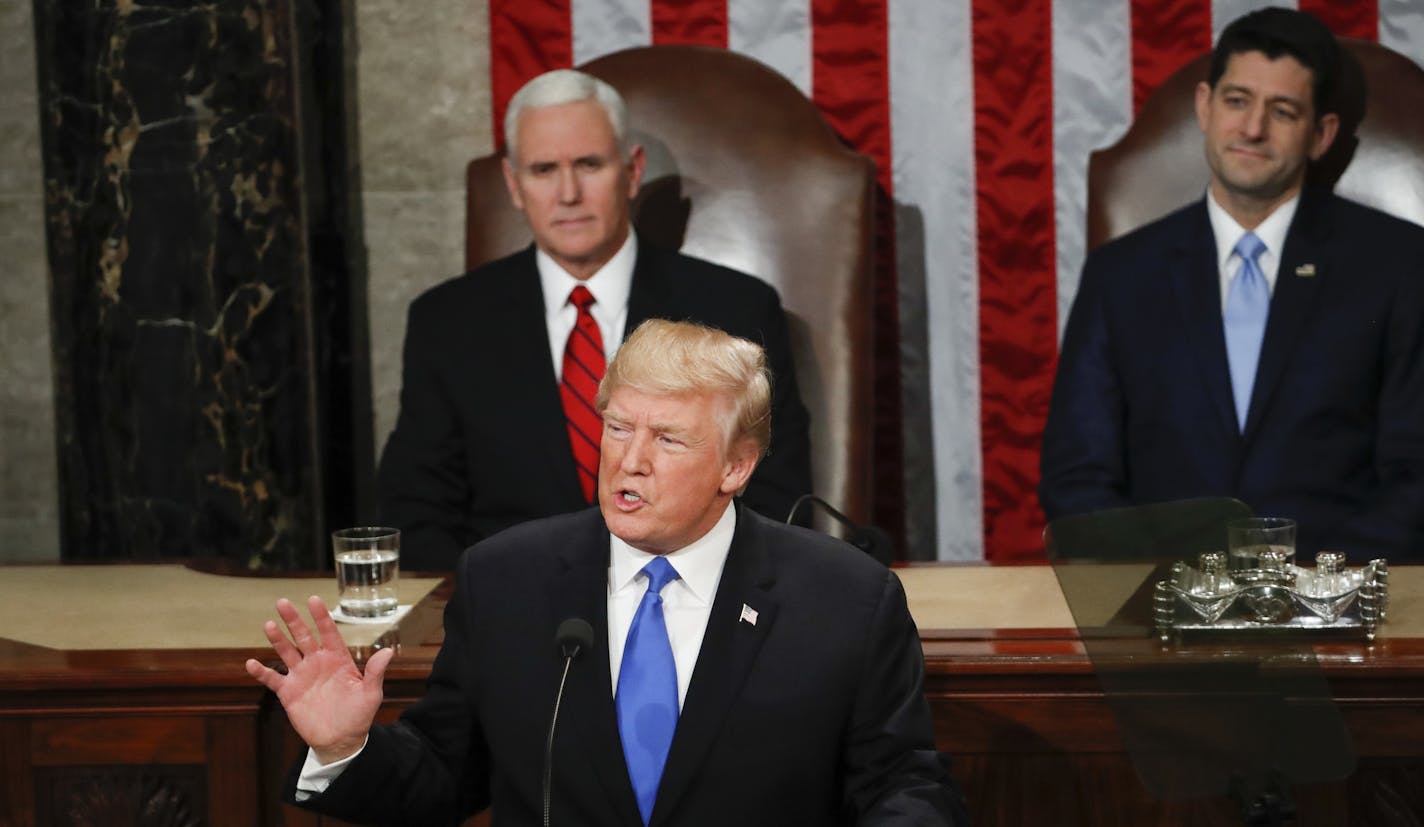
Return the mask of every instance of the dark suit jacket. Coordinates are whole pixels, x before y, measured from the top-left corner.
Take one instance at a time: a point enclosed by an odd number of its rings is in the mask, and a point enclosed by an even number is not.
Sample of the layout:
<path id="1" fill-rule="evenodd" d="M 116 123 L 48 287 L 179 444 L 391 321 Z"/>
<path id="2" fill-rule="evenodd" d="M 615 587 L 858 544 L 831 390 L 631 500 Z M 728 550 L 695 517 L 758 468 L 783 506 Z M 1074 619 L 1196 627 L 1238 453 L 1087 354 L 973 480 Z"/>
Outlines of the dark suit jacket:
<path id="1" fill-rule="evenodd" d="M 532 247 L 436 286 L 416 299 L 409 310 L 399 417 L 382 456 L 378 481 L 383 521 L 403 531 L 403 565 L 409 569 L 451 571 L 460 552 L 478 540 L 522 521 L 587 508 L 578 483 L 544 323 L 544 305 Z M 808 416 L 797 389 L 785 318 L 775 289 L 753 277 L 639 242 L 625 328 L 628 334 L 648 318 L 698 321 L 763 345 L 773 377 L 772 444 L 745 490 L 745 503 L 774 519 L 784 520 L 797 497 L 811 490 Z"/>
<path id="2" fill-rule="evenodd" d="M 931 716 L 924 696 L 922 648 L 897 577 L 841 541 L 780 524 L 739 507 L 736 528 L 657 798 L 651 824 L 696 827 L 868 824 L 921 825 L 963 823 L 962 805 L 934 748 Z M 374 727 L 366 747 L 324 793 L 303 804 L 343 819 L 392 824 L 447 825 L 492 801 L 495 825 L 532 825 L 540 822 L 543 749 L 563 660 L 554 651 L 555 628 L 568 617 L 586 618 L 595 628 L 595 643 L 573 666 L 563 698 L 554 753 L 552 823 L 581 825 L 641 825 L 620 745 L 606 643 L 609 536 L 597 508 L 521 525 L 477 545 L 462 558 L 445 619 L 445 638 L 423 698 L 394 725 Z M 757 611 L 755 625 L 740 619 L 744 604 Z"/>
<path id="3" fill-rule="evenodd" d="M 1238 433 L 1227 366 L 1215 245 L 1204 200 L 1095 250 L 1088 258 L 1065 334 L 1043 447 L 1040 498 L 1048 517 L 1125 505 L 1208 495 L 1235 496 L 1262 514 L 1298 520 L 1298 549 L 1307 561 L 1320 548 L 1346 551 L 1354 559 L 1380 555 L 1405 560 L 1424 554 L 1424 229 L 1325 192 L 1305 192 L 1286 238 L 1244 433 Z"/>

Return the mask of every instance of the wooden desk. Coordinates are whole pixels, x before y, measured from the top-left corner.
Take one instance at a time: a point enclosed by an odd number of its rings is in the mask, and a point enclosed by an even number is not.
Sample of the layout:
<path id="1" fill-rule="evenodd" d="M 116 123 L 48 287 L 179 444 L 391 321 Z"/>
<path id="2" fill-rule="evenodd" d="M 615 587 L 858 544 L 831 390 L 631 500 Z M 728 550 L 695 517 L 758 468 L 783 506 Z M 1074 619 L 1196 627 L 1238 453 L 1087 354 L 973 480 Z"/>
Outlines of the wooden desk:
<path id="1" fill-rule="evenodd" d="M 301 750 L 274 699 L 247 676 L 241 664 L 249 656 L 272 658 L 259 636 L 260 619 L 234 627 L 254 640 L 215 648 L 58 648 L 0 639 L 0 825 L 110 823 L 314 825 L 321 820 L 279 803 L 283 774 Z M 1051 568 L 929 566 L 900 570 L 925 643 L 928 695 L 935 714 L 938 745 L 954 756 L 953 774 L 969 799 L 976 825 L 1048 825 L 1241 824 L 1233 803 L 1226 798 L 1155 802 L 1137 779 L 1113 714 Z M 1410 624 L 1424 622 L 1424 569 L 1394 568 L 1392 618 L 1379 642 L 1333 641 L 1312 646 L 1353 738 L 1359 767 L 1347 782 L 1298 787 L 1299 825 L 1424 824 L 1424 634 Z M 438 585 L 394 630 L 357 648 L 362 657 L 375 645 L 401 646 L 388 674 L 382 719 L 391 719 L 418 698 L 441 638 L 440 618 L 449 585 Z M 10 627 L 18 578 L 0 578 L 0 618 Z M 113 621 L 80 609 L 75 617 L 55 621 L 111 625 Z M 128 821 L 115 816 L 145 808 L 157 814 L 151 821 Z M 1106 603 L 1128 587 L 1105 577 Z M 152 632 L 124 629 L 134 640 Z"/>
<path id="2" fill-rule="evenodd" d="M 0 702 L 0 827 L 31 825 L 321 825 L 319 818 L 280 803 L 284 772 L 302 749 L 274 697 L 246 674 L 243 664 L 248 657 L 275 660 L 260 630 L 278 596 L 300 603 L 312 592 L 335 604 L 335 590 L 331 575 L 278 579 L 217 576 L 176 566 L 14 566 L 0 569 Z M 390 720 L 418 697 L 441 634 L 442 580 L 404 576 L 401 600 L 420 600 L 395 630 L 343 627 L 361 658 L 379 646 L 399 645 L 411 654 L 392 665 L 382 717 Z"/>
<path id="3" fill-rule="evenodd" d="M 1243 821 L 1237 802 L 1227 796 L 1155 801 L 1139 779 L 1094 661 L 1139 659 L 1149 663 L 1164 650 L 1150 635 L 1086 643 L 1076 628 L 937 628 L 916 611 L 926 655 L 928 697 L 933 708 L 938 746 L 953 756 L 952 774 L 965 792 L 977 825 L 1241 825 Z M 1391 617 L 1374 644 L 1349 639 L 1311 640 L 1296 644 L 1311 651 L 1348 730 L 1358 768 L 1346 781 L 1295 786 L 1298 825 L 1424 825 L 1424 607 L 1424 568 L 1393 568 Z M 1107 624 L 1134 582 L 1144 582 L 1151 566 L 1142 565 L 1139 573 L 1086 584 L 1102 572 L 1097 566 L 1055 572 L 1080 600 L 1071 612 L 1089 625 Z M 921 572 L 911 568 L 900 571 L 914 608 L 925 585 L 944 600 L 946 578 L 957 576 L 953 567 L 936 566 Z M 1192 642 L 1170 649 L 1174 654 L 1221 660 L 1237 643 Z M 1052 569 L 1036 565 L 1023 573 L 1040 578 Z M 1042 592 L 1036 597 L 1047 604 L 1063 597 Z M 1013 569 L 996 569 L 991 576 L 1002 577 Z"/>

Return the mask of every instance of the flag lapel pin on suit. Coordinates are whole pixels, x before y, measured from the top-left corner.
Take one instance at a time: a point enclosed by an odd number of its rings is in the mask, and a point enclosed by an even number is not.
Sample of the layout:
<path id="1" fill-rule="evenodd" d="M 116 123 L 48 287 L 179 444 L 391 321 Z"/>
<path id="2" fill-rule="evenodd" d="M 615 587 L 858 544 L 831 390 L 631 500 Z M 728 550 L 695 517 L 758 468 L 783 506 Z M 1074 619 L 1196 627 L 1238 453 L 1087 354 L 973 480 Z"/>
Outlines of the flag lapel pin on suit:
<path id="1" fill-rule="evenodd" d="M 739 622 L 744 622 L 750 625 L 755 626 L 757 622 L 758 612 L 746 604 L 743 604 L 740 615 Z"/>
<path id="2" fill-rule="evenodd" d="M 1299 277 L 1312 277 L 1316 275 L 1316 269 L 1314 264 L 1308 263 L 1307 264 L 1303 264 L 1295 268 L 1295 275 Z"/>

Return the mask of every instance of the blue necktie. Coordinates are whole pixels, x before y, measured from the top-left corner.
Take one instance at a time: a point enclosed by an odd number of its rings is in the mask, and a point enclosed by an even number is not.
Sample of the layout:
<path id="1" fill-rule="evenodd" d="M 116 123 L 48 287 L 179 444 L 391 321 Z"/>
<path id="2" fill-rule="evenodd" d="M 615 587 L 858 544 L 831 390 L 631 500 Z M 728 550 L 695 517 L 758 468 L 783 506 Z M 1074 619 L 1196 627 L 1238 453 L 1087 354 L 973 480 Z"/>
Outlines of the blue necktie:
<path id="1" fill-rule="evenodd" d="M 649 822 L 678 717 L 678 690 L 676 669 L 664 619 L 661 589 L 680 575 L 666 559 L 657 556 L 641 570 L 648 579 L 648 586 L 630 626 L 622 658 L 616 694 L 616 709 L 625 759 L 644 824 Z"/>
<path id="2" fill-rule="evenodd" d="M 1248 231 L 1237 243 L 1234 250 L 1241 258 L 1242 264 L 1228 291 L 1223 318 L 1230 374 L 1239 428 L 1244 431 L 1255 376 L 1270 306 L 1270 289 L 1256 259 L 1266 249 L 1263 241 Z"/>

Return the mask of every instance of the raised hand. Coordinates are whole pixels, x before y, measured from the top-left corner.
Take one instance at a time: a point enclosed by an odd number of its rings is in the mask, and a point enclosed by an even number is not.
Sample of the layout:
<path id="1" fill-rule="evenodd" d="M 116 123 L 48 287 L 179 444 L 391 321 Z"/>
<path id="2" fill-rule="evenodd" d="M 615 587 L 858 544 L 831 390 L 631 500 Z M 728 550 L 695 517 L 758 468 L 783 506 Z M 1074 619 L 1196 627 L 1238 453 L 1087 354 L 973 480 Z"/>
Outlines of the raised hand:
<path id="1" fill-rule="evenodd" d="M 291 637 L 290 641 L 278 623 L 268 620 L 263 631 L 288 670 L 285 675 L 251 658 L 245 664 L 248 673 L 276 694 L 296 732 L 310 746 L 324 765 L 349 756 L 361 749 L 383 697 L 383 677 L 395 650 L 382 648 L 367 660 L 364 676 L 356 666 L 322 599 L 311 595 L 307 604 L 320 638 L 314 635 L 289 599 L 279 599 L 275 607 Z"/>

